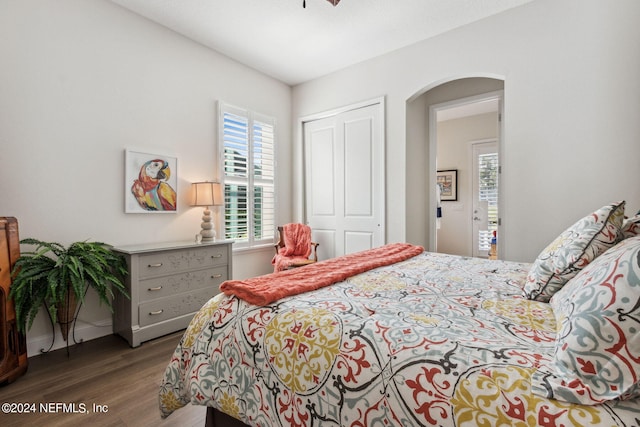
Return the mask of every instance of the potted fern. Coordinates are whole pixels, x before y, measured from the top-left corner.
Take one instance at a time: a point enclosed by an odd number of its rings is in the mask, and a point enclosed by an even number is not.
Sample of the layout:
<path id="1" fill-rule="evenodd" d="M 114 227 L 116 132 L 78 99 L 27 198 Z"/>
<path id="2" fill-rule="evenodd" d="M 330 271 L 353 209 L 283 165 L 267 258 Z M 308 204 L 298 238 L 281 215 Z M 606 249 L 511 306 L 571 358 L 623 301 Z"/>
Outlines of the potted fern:
<path id="1" fill-rule="evenodd" d="M 44 305 L 54 323 L 59 322 L 65 342 L 78 305 L 83 303 L 85 294 L 88 288 L 93 288 L 99 296 L 100 301 L 106 304 L 112 310 L 113 291 L 120 292 L 127 296 L 123 278 L 127 273 L 126 262 L 122 256 L 110 250 L 109 246 L 100 242 L 74 242 L 67 247 L 55 242 L 45 242 L 31 238 L 21 240 L 21 244 L 35 246 L 35 250 L 22 252 L 12 271 L 12 283 L 9 296 L 14 300 L 18 330 L 23 333 L 30 329 L 39 310 Z"/>

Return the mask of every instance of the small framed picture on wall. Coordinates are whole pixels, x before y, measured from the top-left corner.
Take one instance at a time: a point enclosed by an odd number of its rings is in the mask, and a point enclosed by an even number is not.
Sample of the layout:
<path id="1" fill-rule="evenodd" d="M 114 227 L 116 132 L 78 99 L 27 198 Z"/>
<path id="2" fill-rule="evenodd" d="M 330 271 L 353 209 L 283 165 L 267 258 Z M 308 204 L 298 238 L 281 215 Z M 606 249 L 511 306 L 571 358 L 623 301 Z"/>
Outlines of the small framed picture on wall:
<path id="1" fill-rule="evenodd" d="M 440 187 L 440 193 L 441 201 L 457 201 L 457 169 L 453 169 L 449 170 L 437 170 L 437 183 Z"/>
<path id="2" fill-rule="evenodd" d="M 177 209 L 177 160 L 174 156 L 129 150 L 125 150 L 125 213 L 175 213 Z"/>

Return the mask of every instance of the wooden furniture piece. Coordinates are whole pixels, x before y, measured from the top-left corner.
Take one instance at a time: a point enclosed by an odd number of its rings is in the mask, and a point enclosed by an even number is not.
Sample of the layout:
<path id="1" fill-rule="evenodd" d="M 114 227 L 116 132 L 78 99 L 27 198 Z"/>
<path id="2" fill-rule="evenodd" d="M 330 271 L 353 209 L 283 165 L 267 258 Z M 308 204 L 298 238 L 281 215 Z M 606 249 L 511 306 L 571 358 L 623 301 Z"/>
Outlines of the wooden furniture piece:
<path id="1" fill-rule="evenodd" d="M 212 407 L 207 407 L 205 422 L 205 427 L 249 427 L 248 425 L 239 420 L 216 409 Z"/>
<path id="2" fill-rule="evenodd" d="M 232 241 L 202 242 L 204 243 L 180 242 L 123 246 L 113 248 L 127 259 L 129 274 L 125 281 L 130 299 L 117 294 L 114 301 L 113 331 L 127 340 L 132 347 L 137 347 L 143 342 L 187 327 L 195 312 L 199 310 L 210 298 L 219 293 L 219 285 L 232 277 Z"/>
<path id="3" fill-rule="evenodd" d="M 319 245 L 319 243 L 311 242 L 311 254 L 309 259 L 299 259 L 301 257 L 295 257 L 297 259 L 291 263 L 287 268 L 288 269 L 299 267 L 317 262 L 318 259 L 317 254 L 317 248 Z M 284 237 L 283 236 L 284 230 L 284 226 L 277 226 L 278 234 L 278 241 L 274 246 L 276 257 L 280 255 L 280 248 L 285 247 Z"/>
<path id="4" fill-rule="evenodd" d="M 11 283 L 11 271 L 20 253 L 18 227 L 18 223 L 15 217 L 0 217 L 0 384 L 10 383 L 26 372 L 28 364 L 25 336 L 18 332 L 14 304 L 8 297 Z"/>

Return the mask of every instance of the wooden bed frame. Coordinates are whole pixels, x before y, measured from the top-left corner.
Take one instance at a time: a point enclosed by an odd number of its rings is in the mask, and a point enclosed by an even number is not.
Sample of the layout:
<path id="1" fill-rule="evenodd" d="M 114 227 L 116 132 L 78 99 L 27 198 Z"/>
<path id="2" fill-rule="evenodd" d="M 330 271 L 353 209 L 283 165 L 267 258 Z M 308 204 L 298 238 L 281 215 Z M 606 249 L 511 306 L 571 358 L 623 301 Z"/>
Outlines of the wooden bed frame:
<path id="1" fill-rule="evenodd" d="M 236 419 L 216 409 L 211 407 L 207 407 L 207 410 L 205 427 L 248 427 L 247 425 Z"/>

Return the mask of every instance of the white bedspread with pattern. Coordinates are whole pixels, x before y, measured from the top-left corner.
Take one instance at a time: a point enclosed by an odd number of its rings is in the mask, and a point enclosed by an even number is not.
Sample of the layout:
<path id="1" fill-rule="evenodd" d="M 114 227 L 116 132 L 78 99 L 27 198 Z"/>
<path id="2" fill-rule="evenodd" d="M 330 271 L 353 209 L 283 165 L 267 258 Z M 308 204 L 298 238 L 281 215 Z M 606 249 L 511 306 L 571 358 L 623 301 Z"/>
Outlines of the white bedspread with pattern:
<path id="1" fill-rule="evenodd" d="M 218 294 L 199 311 L 186 331 L 165 372 L 160 391 L 160 408 L 164 417 L 188 403 L 213 406 L 251 426 L 538 426 L 640 426 L 640 401 L 612 401 L 596 406 L 576 405 L 540 397 L 531 392 L 531 375 L 552 357 L 557 326 L 550 304 L 523 299 L 521 290 L 530 264 L 483 260 L 431 253 L 424 253 L 406 261 L 366 272 L 325 288 L 261 306 L 251 305 L 237 298 Z"/>

